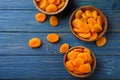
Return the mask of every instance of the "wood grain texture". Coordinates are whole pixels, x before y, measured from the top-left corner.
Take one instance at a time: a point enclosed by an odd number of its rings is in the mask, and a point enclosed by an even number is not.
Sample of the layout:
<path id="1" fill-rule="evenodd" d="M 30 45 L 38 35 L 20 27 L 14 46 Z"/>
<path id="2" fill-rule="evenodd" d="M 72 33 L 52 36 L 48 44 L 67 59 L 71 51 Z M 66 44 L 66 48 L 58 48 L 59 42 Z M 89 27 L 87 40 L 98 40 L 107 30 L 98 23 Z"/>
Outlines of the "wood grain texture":
<path id="1" fill-rule="evenodd" d="M 94 54 L 103 55 L 120 55 L 120 37 L 116 37 L 119 36 L 120 36 L 120 33 L 106 33 L 107 40 L 107 44 L 103 47 L 97 47 L 95 43 L 93 42 L 84 42 L 80 40 L 75 37 L 70 33 L 58 33 L 56 34 L 60 35 L 60 41 L 57 43 L 49 43 L 46 38 L 46 36 L 50 33 L 0 33 L 1 37 L 0 38 L 0 55 L 39 55 L 54 54 L 58 55 L 60 54 L 59 52 L 59 48 L 61 44 L 66 43 L 70 44 L 71 47 L 76 46 L 85 46 L 91 49 L 94 53 Z M 29 48 L 28 43 L 29 39 L 34 38 L 32 37 L 37 37 L 41 39 L 42 41 L 42 46 L 40 48 L 34 49 Z"/>
<path id="2" fill-rule="evenodd" d="M 0 72 L 5 74 L 0 74 L 0 78 L 3 79 L 12 79 L 14 75 L 14 78 L 20 78 L 18 79 L 25 78 L 68 78 L 75 79 L 75 78 L 69 75 L 65 70 L 63 64 L 63 56 L 61 55 L 59 56 L 1 56 L 0 59 Z M 108 79 L 112 79 L 116 78 L 116 79 L 120 78 L 119 76 L 120 72 L 116 70 L 118 70 L 120 69 L 119 65 L 120 65 L 119 59 L 120 61 L 120 56 L 97 56 L 97 65 L 96 69 L 93 74 L 88 78 L 91 79 L 106 79 L 104 78 Z"/>
<path id="3" fill-rule="evenodd" d="M 80 6 L 89 5 L 97 6 L 98 7 L 102 9 L 120 9 L 120 1 L 118 0 L 109 0 L 109 2 L 106 0 L 98 0 L 100 1 L 92 0 L 83 0 L 85 1 L 81 0 L 74 0 L 76 1 L 72 0 L 69 0 L 70 5 L 73 7 L 73 5 L 75 9 L 76 8 Z M 0 0 L 0 5 L 1 3 L 0 8 L 1 9 L 35 9 L 34 5 L 33 4 L 32 0 L 22 0 L 18 1 L 14 0 Z"/>
<path id="4" fill-rule="evenodd" d="M 71 14 L 71 12 L 67 11 L 67 14 L 66 11 L 62 12 L 59 16 L 58 14 L 57 16 L 59 20 L 59 25 L 56 27 L 52 27 L 49 22 L 49 17 L 51 16 L 47 16 L 47 19 L 45 23 L 40 23 L 36 21 L 34 17 L 37 12 L 38 14 L 38 11 L 36 10 L 0 10 L 0 25 L 1 23 L 0 28 L 1 26 L 0 30 L 1 32 L 6 31 L 16 31 L 31 32 L 70 32 L 69 25 L 69 18 Z M 103 10 L 106 16 L 107 16 L 108 22 L 108 32 L 120 32 L 120 27 L 119 29 L 120 21 L 120 17 L 119 19 L 120 15 L 120 10 Z"/>

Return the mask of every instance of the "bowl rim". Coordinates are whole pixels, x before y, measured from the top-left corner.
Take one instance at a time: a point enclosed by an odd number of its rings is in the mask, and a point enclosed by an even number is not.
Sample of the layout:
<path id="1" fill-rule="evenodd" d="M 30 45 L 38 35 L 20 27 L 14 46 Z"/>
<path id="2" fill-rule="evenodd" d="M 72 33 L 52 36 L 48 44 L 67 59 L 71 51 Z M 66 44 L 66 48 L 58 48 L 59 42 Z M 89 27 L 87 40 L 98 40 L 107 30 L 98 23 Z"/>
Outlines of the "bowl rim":
<path id="1" fill-rule="evenodd" d="M 43 10 L 39 8 L 35 0 L 33 0 L 34 6 L 41 12 L 48 15 L 55 15 L 60 13 L 61 12 L 67 7 L 69 0 L 66 0 L 65 5 L 60 9 L 55 12 L 50 13 Z"/>
<path id="2" fill-rule="evenodd" d="M 94 54 L 89 48 L 82 46 L 75 46 L 71 48 L 65 53 L 63 60 L 64 67 L 66 71 L 70 74 L 75 77 L 82 78 L 84 78 L 90 76 L 94 71 L 96 67 L 96 58 Z M 91 72 L 87 74 L 79 75 L 73 73 L 67 69 L 65 65 L 67 56 L 68 53 L 74 49 L 78 48 L 76 49 L 81 48 L 85 49 L 83 48 L 85 48 L 90 50 L 91 54 L 92 57 L 94 62 L 92 63 L 93 67 L 92 65 L 92 71 Z"/>
<path id="3" fill-rule="evenodd" d="M 94 6 L 93 6 L 85 5 L 87 6 L 82 6 L 74 10 L 70 17 L 69 21 L 69 25 L 70 29 L 74 36 L 75 36 L 79 39 L 84 41 L 89 42 L 95 41 L 99 39 L 104 35 L 107 30 L 108 24 L 107 19 L 103 12 L 98 8 Z M 98 13 L 99 14 L 101 15 L 103 22 L 103 26 L 101 27 L 105 27 L 102 29 L 104 30 L 100 32 L 97 38 L 98 39 L 92 40 L 86 39 L 79 36 L 73 31 L 72 26 L 73 28 L 72 23 L 75 13 L 79 10 L 84 10 L 82 9 L 86 10 L 91 8 L 92 10 L 96 10 Z M 88 9 L 85 9 L 86 8 Z"/>

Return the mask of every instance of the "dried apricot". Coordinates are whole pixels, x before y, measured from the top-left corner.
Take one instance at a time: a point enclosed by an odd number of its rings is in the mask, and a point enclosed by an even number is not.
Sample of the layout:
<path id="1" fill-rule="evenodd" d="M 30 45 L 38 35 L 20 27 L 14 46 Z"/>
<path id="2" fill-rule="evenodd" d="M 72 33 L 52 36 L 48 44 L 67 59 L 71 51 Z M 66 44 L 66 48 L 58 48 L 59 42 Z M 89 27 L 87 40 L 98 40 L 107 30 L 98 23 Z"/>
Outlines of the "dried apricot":
<path id="1" fill-rule="evenodd" d="M 92 17 L 92 12 L 90 10 L 86 10 L 85 13 L 87 17 Z"/>
<path id="2" fill-rule="evenodd" d="M 47 40 L 52 43 L 58 42 L 59 40 L 59 35 L 54 33 L 49 33 L 47 36 Z"/>
<path id="3" fill-rule="evenodd" d="M 67 56 L 69 60 L 72 60 L 76 58 L 79 53 L 80 52 L 70 51 Z"/>
<path id="4" fill-rule="evenodd" d="M 56 12 L 57 10 L 57 6 L 54 4 L 49 4 L 46 8 L 46 12 Z"/>
<path id="5" fill-rule="evenodd" d="M 79 19 L 74 19 L 72 22 L 73 27 L 78 28 L 80 28 L 80 24 L 83 22 Z"/>
<path id="6" fill-rule="evenodd" d="M 80 19 L 82 15 L 83 11 L 82 13 L 82 10 L 78 10 L 75 14 L 75 18 L 76 18 Z"/>
<path id="7" fill-rule="evenodd" d="M 91 36 L 88 38 L 91 40 L 96 40 L 98 36 L 98 33 L 94 32 L 91 32 Z"/>
<path id="8" fill-rule="evenodd" d="M 96 41 L 96 45 L 100 47 L 104 46 L 106 44 L 107 40 L 105 36 L 102 37 Z"/>
<path id="9" fill-rule="evenodd" d="M 40 8 L 44 10 L 48 4 L 48 1 L 46 0 L 41 0 L 39 4 Z"/>
<path id="10" fill-rule="evenodd" d="M 80 32 L 82 33 L 78 33 L 79 36 L 83 38 L 88 38 L 92 35 L 91 34 L 90 32 L 84 33 Z"/>
<path id="11" fill-rule="evenodd" d="M 41 40 L 42 39 L 37 38 L 33 38 L 29 40 L 29 44 L 28 42 L 29 47 L 34 48 L 40 47 L 42 43 Z"/>
<path id="12" fill-rule="evenodd" d="M 63 1 L 58 5 L 58 9 L 61 9 L 65 4 L 65 2 Z"/>
<path id="13" fill-rule="evenodd" d="M 64 53 L 63 54 L 67 52 L 69 48 L 69 44 L 65 43 L 61 45 L 60 48 L 60 53 Z"/>
<path id="14" fill-rule="evenodd" d="M 70 71 L 73 71 L 73 66 L 71 62 L 72 61 L 67 61 L 65 64 L 66 68 Z"/>
<path id="15" fill-rule="evenodd" d="M 81 65 L 79 68 L 80 72 L 85 73 L 90 73 L 91 71 L 91 67 L 89 63 L 88 63 Z"/>
<path id="16" fill-rule="evenodd" d="M 73 73 L 76 74 L 84 74 L 79 71 L 79 67 L 73 67 Z"/>
<path id="17" fill-rule="evenodd" d="M 74 64 L 72 65 L 78 67 L 83 64 L 84 64 L 85 61 L 81 58 L 78 58 L 74 59 L 72 63 Z"/>
<path id="18" fill-rule="evenodd" d="M 96 19 L 97 19 L 97 11 L 93 11 L 92 14 L 93 18 Z"/>
<path id="19" fill-rule="evenodd" d="M 37 13 L 35 17 L 36 21 L 40 22 L 44 22 L 46 19 L 46 15 L 43 13 Z"/>
<path id="20" fill-rule="evenodd" d="M 50 24 L 53 26 L 57 26 L 59 22 L 58 23 L 58 18 L 55 16 L 51 16 L 50 19 Z"/>

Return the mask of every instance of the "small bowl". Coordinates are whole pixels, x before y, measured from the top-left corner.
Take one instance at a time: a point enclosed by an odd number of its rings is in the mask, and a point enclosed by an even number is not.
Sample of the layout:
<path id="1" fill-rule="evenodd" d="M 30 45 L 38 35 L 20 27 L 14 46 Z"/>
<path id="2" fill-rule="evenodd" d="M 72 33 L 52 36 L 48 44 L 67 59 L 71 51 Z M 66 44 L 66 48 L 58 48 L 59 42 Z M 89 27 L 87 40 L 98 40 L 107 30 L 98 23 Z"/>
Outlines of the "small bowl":
<path id="1" fill-rule="evenodd" d="M 52 13 L 48 12 L 47 12 L 39 8 L 39 6 L 36 0 L 33 0 L 33 2 L 35 6 L 39 11 L 48 15 L 54 15 L 58 14 L 64 10 L 68 4 L 69 0 L 66 0 L 65 5 L 60 9 L 55 12 L 50 12 Z"/>
<path id="2" fill-rule="evenodd" d="M 93 61 L 91 65 L 91 69 L 92 69 L 90 73 L 86 74 L 78 74 L 80 75 L 75 74 L 67 69 L 65 65 L 66 61 L 68 61 L 67 54 L 68 56 L 68 53 L 74 49 L 86 49 L 84 48 L 88 49 L 88 48 L 81 46 L 75 46 L 71 48 L 66 52 L 66 55 L 65 53 L 64 57 L 63 61 L 64 65 L 65 68 L 68 73 L 75 77 L 82 78 L 84 78 L 90 76 L 92 74 L 96 67 L 96 58 L 90 49 L 89 48 L 91 55 L 91 56 L 93 59 Z"/>
<path id="3" fill-rule="evenodd" d="M 79 39 L 87 42 L 95 41 L 102 37 L 105 33 L 107 29 L 107 23 L 108 25 L 107 20 L 107 18 L 106 17 L 101 10 L 93 6 L 83 6 L 79 8 L 74 11 L 70 17 L 69 23 L 70 29 L 74 36 L 75 36 Z M 89 10 L 93 11 L 93 10 L 97 11 L 97 12 L 102 18 L 102 22 L 103 22 L 102 26 L 103 30 L 99 33 L 97 38 L 94 40 L 86 39 L 81 37 L 77 35 L 75 31 L 73 31 L 73 27 L 72 22 L 75 17 L 75 13 L 79 10 L 83 10 L 81 11 Z"/>

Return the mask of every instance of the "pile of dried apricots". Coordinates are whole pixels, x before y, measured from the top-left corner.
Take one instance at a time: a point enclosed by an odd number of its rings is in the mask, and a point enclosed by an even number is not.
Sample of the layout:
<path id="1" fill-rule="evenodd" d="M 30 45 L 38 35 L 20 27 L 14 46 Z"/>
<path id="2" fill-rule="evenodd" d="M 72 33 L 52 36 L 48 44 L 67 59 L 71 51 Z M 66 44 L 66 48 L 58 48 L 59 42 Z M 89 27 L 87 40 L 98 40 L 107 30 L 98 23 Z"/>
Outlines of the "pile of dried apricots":
<path id="1" fill-rule="evenodd" d="M 68 59 L 65 64 L 65 65 L 67 69 L 68 70 L 75 74 L 83 74 L 90 73 L 92 70 L 91 64 L 93 63 L 93 58 L 92 58 L 90 50 L 86 48 L 82 49 L 83 48 L 76 49 L 78 48 L 71 50 L 67 55 L 67 59 Z"/>
<path id="2" fill-rule="evenodd" d="M 51 12 L 49 13 L 54 12 L 55 12 L 62 8 L 65 4 L 65 1 L 67 0 L 36 0 L 38 3 L 39 4 L 39 8 L 47 12 Z"/>
<path id="3" fill-rule="evenodd" d="M 79 36 L 86 39 L 92 40 L 96 40 L 98 36 L 98 35 L 102 30 L 103 29 L 102 26 L 103 23 L 102 18 L 98 13 L 96 10 L 90 11 L 92 10 L 88 10 L 82 11 L 84 10 L 78 10 L 77 12 L 76 10 L 75 17 L 72 22 L 73 27 L 73 31 Z"/>

